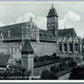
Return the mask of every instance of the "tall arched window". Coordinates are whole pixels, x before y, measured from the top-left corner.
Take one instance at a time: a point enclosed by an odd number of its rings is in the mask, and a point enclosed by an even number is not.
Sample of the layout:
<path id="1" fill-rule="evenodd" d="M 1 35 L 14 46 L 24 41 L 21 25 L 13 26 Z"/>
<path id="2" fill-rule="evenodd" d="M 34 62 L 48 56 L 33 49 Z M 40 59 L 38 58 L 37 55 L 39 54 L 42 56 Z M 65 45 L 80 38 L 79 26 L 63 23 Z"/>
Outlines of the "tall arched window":
<path id="1" fill-rule="evenodd" d="M 62 52 L 62 44 L 60 42 L 59 47 L 59 51 Z"/>
<path id="2" fill-rule="evenodd" d="M 72 53 L 73 49 L 73 44 L 71 43 L 69 43 L 69 51 L 71 51 Z"/>
<path id="3" fill-rule="evenodd" d="M 75 51 L 78 51 L 78 43 L 75 43 Z"/>

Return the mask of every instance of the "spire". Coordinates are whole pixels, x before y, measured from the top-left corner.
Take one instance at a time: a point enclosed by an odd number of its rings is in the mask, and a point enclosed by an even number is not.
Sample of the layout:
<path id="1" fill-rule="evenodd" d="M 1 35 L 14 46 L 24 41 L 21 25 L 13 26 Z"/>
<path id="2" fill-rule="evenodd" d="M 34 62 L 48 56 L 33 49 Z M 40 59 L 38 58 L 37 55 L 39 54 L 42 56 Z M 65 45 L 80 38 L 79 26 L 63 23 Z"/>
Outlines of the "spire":
<path id="1" fill-rule="evenodd" d="M 52 10 L 53 8 L 53 2 L 52 4 Z"/>
<path id="2" fill-rule="evenodd" d="M 49 12 L 47 17 L 51 17 L 54 16 L 58 17 L 57 13 L 54 7 L 53 8 L 53 4 L 52 2 L 51 9 L 50 8 Z"/>
<path id="3" fill-rule="evenodd" d="M 32 22 L 32 17 L 30 15 L 30 22 Z"/>

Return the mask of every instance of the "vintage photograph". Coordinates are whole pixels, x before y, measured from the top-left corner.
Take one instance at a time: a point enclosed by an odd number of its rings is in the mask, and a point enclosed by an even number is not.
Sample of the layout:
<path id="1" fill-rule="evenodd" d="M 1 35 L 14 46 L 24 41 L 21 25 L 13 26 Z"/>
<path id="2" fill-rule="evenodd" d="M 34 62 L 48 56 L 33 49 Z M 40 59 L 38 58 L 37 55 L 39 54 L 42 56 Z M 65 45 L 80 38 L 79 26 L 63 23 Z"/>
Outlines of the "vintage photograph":
<path id="1" fill-rule="evenodd" d="M 81 80 L 79 79 L 84 80 L 84 31 L 84 3 L 78 2 L 0 2 L 0 80 Z"/>

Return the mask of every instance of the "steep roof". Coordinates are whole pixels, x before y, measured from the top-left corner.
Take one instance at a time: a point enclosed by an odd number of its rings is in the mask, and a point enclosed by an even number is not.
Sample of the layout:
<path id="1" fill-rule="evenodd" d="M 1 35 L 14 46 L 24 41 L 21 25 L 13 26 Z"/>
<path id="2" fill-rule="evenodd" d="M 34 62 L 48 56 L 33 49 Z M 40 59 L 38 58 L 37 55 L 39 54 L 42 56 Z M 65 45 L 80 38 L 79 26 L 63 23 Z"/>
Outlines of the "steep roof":
<path id="1" fill-rule="evenodd" d="M 40 29 L 39 32 L 39 40 L 42 41 L 55 42 L 56 42 L 56 40 L 52 33 L 46 30 L 44 30 Z"/>
<path id="2" fill-rule="evenodd" d="M 55 9 L 55 8 L 52 7 L 49 11 L 47 18 L 48 17 L 57 16 L 58 17 L 57 13 Z"/>
<path id="3" fill-rule="evenodd" d="M 70 36 L 73 37 L 77 36 L 75 31 L 74 28 L 70 28 L 68 29 L 59 29 L 58 32 L 58 36 L 61 37 L 66 37 Z"/>
<path id="4" fill-rule="evenodd" d="M 10 55 L 6 55 L 0 54 L 0 67 L 6 67 L 7 64 L 9 59 Z"/>
<path id="5" fill-rule="evenodd" d="M 26 38 L 24 45 L 22 46 L 22 50 L 21 51 L 23 55 L 23 53 L 28 54 L 32 54 L 33 53 L 33 49 L 31 45 L 29 40 L 27 39 Z"/>
<path id="6" fill-rule="evenodd" d="M 29 22 L 23 22 L 25 23 L 20 23 L 6 26 L 1 27 L 0 30 L 0 31 L 3 35 L 4 40 L 8 40 L 21 39 L 22 37 L 22 26 L 24 26 Z M 8 36 L 8 32 L 10 29 L 10 37 Z"/>
<path id="7" fill-rule="evenodd" d="M 3 34 L 4 42 L 6 41 L 10 41 L 9 40 L 11 41 L 20 40 L 22 39 L 22 26 L 26 26 L 26 24 L 30 23 L 28 22 L 23 22 L 25 23 L 20 23 L 6 26 L 4 26 L 0 28 L 0 32 Z M 52 34 L 52 33 L 46 30 L 39 29 L 39 40 L 42 41 L 50 41 L 48 42 L 52 41 L 51 42 L 55 41 L 55 38 Z M 9 32 L 8 32 L 10 29 L 10 38 L 8 35 Z M 31 39 L 31 38 L 30 37 L 30 39 Z M 33 40 L 34 40 L 34 39 L 33 38 Z"/>

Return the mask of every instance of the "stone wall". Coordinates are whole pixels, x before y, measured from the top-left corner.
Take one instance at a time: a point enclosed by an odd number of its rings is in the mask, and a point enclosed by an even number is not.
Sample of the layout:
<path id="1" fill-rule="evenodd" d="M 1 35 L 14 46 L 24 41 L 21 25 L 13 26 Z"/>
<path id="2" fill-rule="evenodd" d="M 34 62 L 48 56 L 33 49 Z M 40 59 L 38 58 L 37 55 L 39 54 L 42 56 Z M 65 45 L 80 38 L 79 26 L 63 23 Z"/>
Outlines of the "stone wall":
<path id="1" fill-rule="evenodd" d="M 31 44 L 34 50 L 35 55 L 40 56 L 48 55 L 52 55 L 54 52 L 55 54 L 57 50 L 56 43 L 52 43 L 42 42 L 31 42 Z"/>

